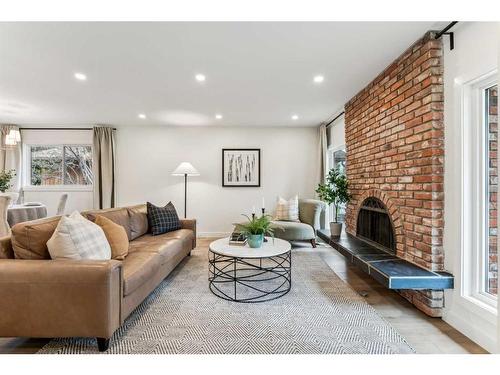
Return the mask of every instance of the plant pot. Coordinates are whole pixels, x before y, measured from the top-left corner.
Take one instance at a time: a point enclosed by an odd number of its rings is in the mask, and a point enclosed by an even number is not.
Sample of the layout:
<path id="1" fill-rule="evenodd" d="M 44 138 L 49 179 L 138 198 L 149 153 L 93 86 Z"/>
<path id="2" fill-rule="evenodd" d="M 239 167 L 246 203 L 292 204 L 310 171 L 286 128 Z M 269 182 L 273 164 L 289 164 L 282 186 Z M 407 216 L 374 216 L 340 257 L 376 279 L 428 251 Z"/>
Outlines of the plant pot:
<path id="1" fill-rule="evenodd" d="M 261 247 L 263 242 L 264 236 L 263 234 L 258 234 L 256 235 L 248 235 L 247 237 L 247 241 L 248 245 L 252 248 L 259 248 Z"/>
<path id="2" fill-rule="evenodd" d="M 9 206 L 11 206 L 17 203 L 19 197 L 19 193 L 17 192 L 12 192 L 6 191 L 8 192 L 0 192 L 0 196 L 7 196 L 11 198 L 11 200 Z"/>
<path id="3" fill-rule="evenodd" d="M 330 232 L 332 237 L 338 237 L 341 235 L 342 229 L 342 223 L 330 222 Z"/>

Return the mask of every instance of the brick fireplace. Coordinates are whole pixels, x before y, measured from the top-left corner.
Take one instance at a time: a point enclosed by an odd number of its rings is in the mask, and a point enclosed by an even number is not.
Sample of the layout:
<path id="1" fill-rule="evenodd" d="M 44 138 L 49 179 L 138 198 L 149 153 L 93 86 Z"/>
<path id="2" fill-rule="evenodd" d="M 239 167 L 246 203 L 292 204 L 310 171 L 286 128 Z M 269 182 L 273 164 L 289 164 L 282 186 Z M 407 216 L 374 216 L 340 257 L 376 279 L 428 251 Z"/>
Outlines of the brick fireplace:
<path id="1" fill-rule="evenodd" d="M 442 51 L 441 40 L 434 40 L 434 32 L 428 32 L 408 49 L 378 76 L 345 105 L 345 118 L 347 161 L 347 171 L 352 197 L 346 213 L 346 231 L 354 236 L 360 232 L 358 226 L 360 209 L 366 206 L 366 202 L 380 201 L 379 211 L 386 210 L 393 231 L 396 256 L 433 271 L 441 271 L 443 267 L 443 216 L 444 194 L 443 186 L 444 158 Z M 439 317 L 444 303 L 442 291 L 401 291 L 402 295 L 428 315 Z"/>

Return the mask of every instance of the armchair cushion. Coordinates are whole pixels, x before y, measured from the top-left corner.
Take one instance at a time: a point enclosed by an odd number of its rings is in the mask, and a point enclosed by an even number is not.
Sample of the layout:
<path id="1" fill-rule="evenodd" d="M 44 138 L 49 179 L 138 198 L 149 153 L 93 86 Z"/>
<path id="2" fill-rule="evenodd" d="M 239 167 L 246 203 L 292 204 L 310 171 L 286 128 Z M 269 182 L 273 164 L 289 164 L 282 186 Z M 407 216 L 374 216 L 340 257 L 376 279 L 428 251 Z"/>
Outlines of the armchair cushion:
<path id="1" fill-rule="evenodd" d="M 273 221 L 273 225 L 274 233 L 275 237 L 286 240 L 290 241 L 294 241 L 311 240 L 316 238 L 315 229 L 310 225 L 305 223 L 288 221 Z"/>

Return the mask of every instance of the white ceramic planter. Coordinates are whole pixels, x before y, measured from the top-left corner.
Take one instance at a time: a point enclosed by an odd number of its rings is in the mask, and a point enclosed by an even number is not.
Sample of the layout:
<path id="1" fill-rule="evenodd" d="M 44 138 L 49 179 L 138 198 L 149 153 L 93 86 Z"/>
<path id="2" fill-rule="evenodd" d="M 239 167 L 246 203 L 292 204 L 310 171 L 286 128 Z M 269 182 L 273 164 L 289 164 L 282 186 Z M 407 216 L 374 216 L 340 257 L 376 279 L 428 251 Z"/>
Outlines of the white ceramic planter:
<path id="1" fill-rule="evenodd" d="M 342 227 L 342 223 L 330 222 L 330 232 L 332 237 L 338 237 L 341 235 Z"/>

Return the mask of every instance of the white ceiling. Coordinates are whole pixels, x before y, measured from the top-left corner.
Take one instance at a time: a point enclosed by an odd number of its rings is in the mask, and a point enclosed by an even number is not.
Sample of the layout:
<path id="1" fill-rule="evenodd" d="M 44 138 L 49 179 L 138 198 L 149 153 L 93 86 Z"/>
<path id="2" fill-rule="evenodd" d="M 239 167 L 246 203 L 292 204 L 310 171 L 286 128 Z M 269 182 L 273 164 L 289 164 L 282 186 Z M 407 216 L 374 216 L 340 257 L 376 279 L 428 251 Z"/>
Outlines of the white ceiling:
<path id="1" fill-rule="evenodd" d="M 89 124 L 138 125 L 146 124 L 170 125 L 293 126 L 314 126 L 329 117 L 417 39 L 430 29 L 441 28 L 445 23 L 423 22 L 374 23 L 364 22 L 286 23 L 0 23 L 0 122 L 23 124 Z M 313 84 L 313 75 L 322 74 L 326 78 L 321 85 Z M 74 72 L 84 72 L 88 78 L 84 83 L 74 78 Z M 196 73 L 206 74 L 206 82 L 201 84 L 194 79 Z M 224 115 L 222 120 L 214 119 L 216 112 Z M 148 119 L 142 120 L 136 116 L 144 112 Z M 292 114 L 298 114 L 299 120 L 291 120 Z"/>

